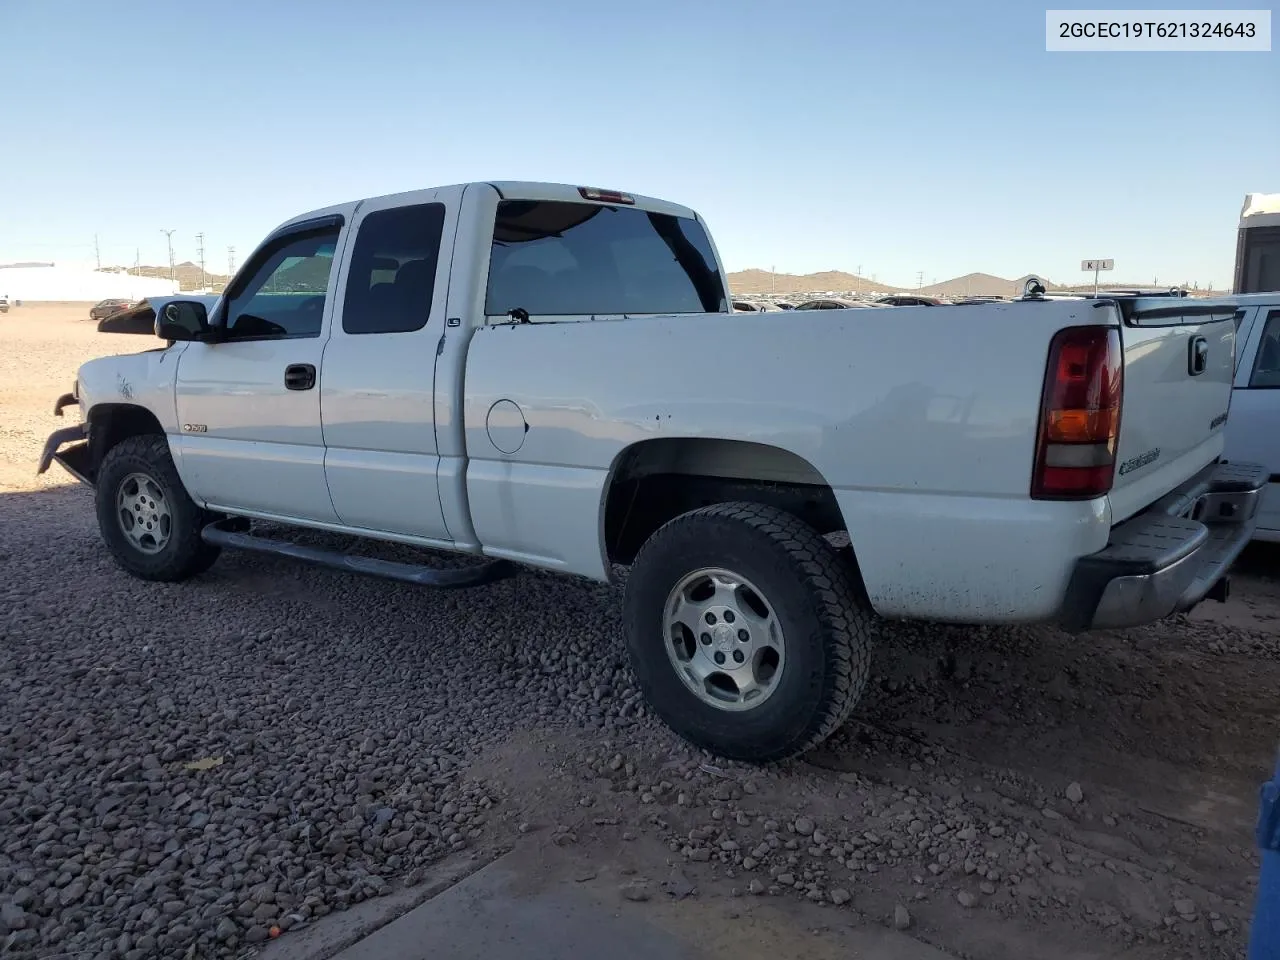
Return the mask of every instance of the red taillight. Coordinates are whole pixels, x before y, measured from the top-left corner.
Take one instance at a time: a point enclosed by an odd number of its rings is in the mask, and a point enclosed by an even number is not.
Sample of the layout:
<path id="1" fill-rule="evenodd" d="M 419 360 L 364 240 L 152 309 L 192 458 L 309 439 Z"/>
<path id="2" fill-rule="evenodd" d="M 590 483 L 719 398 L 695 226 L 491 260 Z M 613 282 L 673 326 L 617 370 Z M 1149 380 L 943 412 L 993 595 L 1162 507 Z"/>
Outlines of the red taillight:
<path id="1" fill-rule="evenodd" d="M 1123 370 L 1122 345 L 1117 327 L 1081 326 L 1061 329 L 1051 342 L 1043 387 L 1031 497 L 1044 500 L 1089 499 L 1106 494 L 1113 486 L 1116 448 L 1120 422 Z"/>
<path id="2" fill-rule="evenodd" d="M 633 197 L 622 192 L 585 187 L 578 187 L 579 193 L 585 199 L 601 202 L 632 205 L 636 202 Z"/>

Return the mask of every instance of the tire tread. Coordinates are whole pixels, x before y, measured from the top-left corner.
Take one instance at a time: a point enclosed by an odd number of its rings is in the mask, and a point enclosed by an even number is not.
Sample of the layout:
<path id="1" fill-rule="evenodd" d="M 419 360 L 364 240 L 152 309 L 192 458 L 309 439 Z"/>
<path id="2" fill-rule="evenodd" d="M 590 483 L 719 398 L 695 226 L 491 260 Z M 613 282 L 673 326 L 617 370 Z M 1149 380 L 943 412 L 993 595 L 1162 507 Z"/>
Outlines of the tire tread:
<path id="1" fill-rule="evenodd" d="M 180 582 L 207 570 L 220 554 L 219 548 L 204 542 L 200 534 L 204 524 L 213 518 L 191 500 L 178 474 L 165 435 L 144 434 L 125 438 L 107 452 L 100 467 L 99 476 L 109 472 L 115 462 L 129 458 L 146 466 L 164 486 L 172 500 L 174 549 L 166 552 L 172 559 L 166 563 L 158 562 L 139 564 L 114 536 L 108 535 L 106 526 L 109 521 L 100 502 L 98 509 L 99 522 L 103 529 L 103 539 L 118 564 L 133 575 L 143 579 L 162 582 Z M 104 492 L 99 484 L 98 497 L 113 495 L 111 491 Z"/>
<path id="2" fill-rule="evenodd" d="M 705 506 L 677 517 L 660 529 L 640 550 L 635 560 L 637 567 L 659 540 L 710 518 L 743 524 L 766 536 L 781 549 L 801 578 L 801 585 L 816 602 L 817 615 L 827 641 L 824 645 L 826 668 L 820 706 L 806 728 L 781 755 L 768 758 L 779 759 L 802 754 L 822 743 L 846 721 L 862 694 L 870 673 L 876 618 L 860 594 L 835 551 L 820 534 L 801 519 L 772 506 L 748 501 L 733 501 Z"/>

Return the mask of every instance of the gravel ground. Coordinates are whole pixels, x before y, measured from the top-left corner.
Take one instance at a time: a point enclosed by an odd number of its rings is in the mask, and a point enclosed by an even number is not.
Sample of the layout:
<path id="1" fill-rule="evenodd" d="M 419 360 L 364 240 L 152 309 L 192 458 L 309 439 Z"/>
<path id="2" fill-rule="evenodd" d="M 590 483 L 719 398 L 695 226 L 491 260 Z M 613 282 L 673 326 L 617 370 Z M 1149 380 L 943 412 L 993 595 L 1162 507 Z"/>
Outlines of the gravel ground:
<path id="1" fill-rule="evenodd" d="M 1048 628 L 987 629 L 887 624 L 868 697 L 844 730 L 807 759 L 763 771 L 718 761 L 686 746 L 646 714 L 623 659 L 618 589 L 534 573 L 474 591 L 438 593 L 229 553 L 208 574 L 180 587 L 140 583 L 117 570 L 99 543 L 89 493 L 55 470 L 35 481 L 33 467 L 42 439 L 61 424 L 50 412 L 83 358 L 150 347 L 149 340 L 97 335 L 76 308 L 19 308 L 0 318 L 0 771 L 0 957 L 240 957 L 271 936 L 421 878 L 422 869 L 457 849 L 498 849 L 535 830 L 581 859 L 585 869 L 622 848 L 646 852 L 620 898 L 733 898 L 828 904 L 833 937 L 842 923 L 895 925 L 958 955 L 983 958 L 1242 957 L 1257 862 L 1250 837 L 1258 784 L 1270 774 L 1280 673 L 1280 552 L 1256 548 L 1246 554 L 1233 599 L 1153 627 L 1074 639 Z"/>

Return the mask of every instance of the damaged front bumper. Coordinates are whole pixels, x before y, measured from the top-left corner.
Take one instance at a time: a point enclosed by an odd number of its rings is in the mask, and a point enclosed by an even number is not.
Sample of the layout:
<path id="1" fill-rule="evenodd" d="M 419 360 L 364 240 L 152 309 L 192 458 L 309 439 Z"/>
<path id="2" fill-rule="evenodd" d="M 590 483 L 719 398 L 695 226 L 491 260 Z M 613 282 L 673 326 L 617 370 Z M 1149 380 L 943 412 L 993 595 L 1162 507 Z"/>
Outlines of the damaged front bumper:
<path id="1" fill-rule="evenodd" d="M 90 486 L 94 486 L 89 474 L 90 460 L 87 425 L 79 424 L 53 432 L 46 441 L 37 468 L 38 475 L 46 472 L 52 462 L 57 462 L 80 482 Z"/>

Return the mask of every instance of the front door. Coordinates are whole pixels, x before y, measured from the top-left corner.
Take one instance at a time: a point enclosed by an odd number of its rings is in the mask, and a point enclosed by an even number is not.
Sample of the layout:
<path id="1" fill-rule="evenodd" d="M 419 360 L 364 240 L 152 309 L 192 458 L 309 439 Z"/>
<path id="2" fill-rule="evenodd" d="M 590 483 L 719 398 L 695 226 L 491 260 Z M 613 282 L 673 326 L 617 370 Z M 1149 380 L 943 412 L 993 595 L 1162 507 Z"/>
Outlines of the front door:
<path id="1" fill-rule="evenodd" d="M 191 343 L 184 349 L 177 372 L 176 399 L 184 477 L 193 496 L 211 507 L 296 520 L 338 523 L 326 486 L 320 408 L 321 368 L 331 309 L 327 294 L 342 228 L 331 222 L 274 238 L 258 250 L 221 301 L 213 323 L 226 326 L 225 338 L 216 343 Z"/>
<path id="2" fill-rule="evenodd" d="M 437 349 L 446 330 L 445 321 L 450 266 L 461 188 L 450 188 L 363 202 L 353 223 L 354 234 L 338 288 L 344 292 L 336 305 L 321 394 L 328 488 L 336 512 L 345 526 L 425 541 L 451 541 L 441 506 L 438 482 L 439 457 L 434 424 L 434 368 Z"/>

